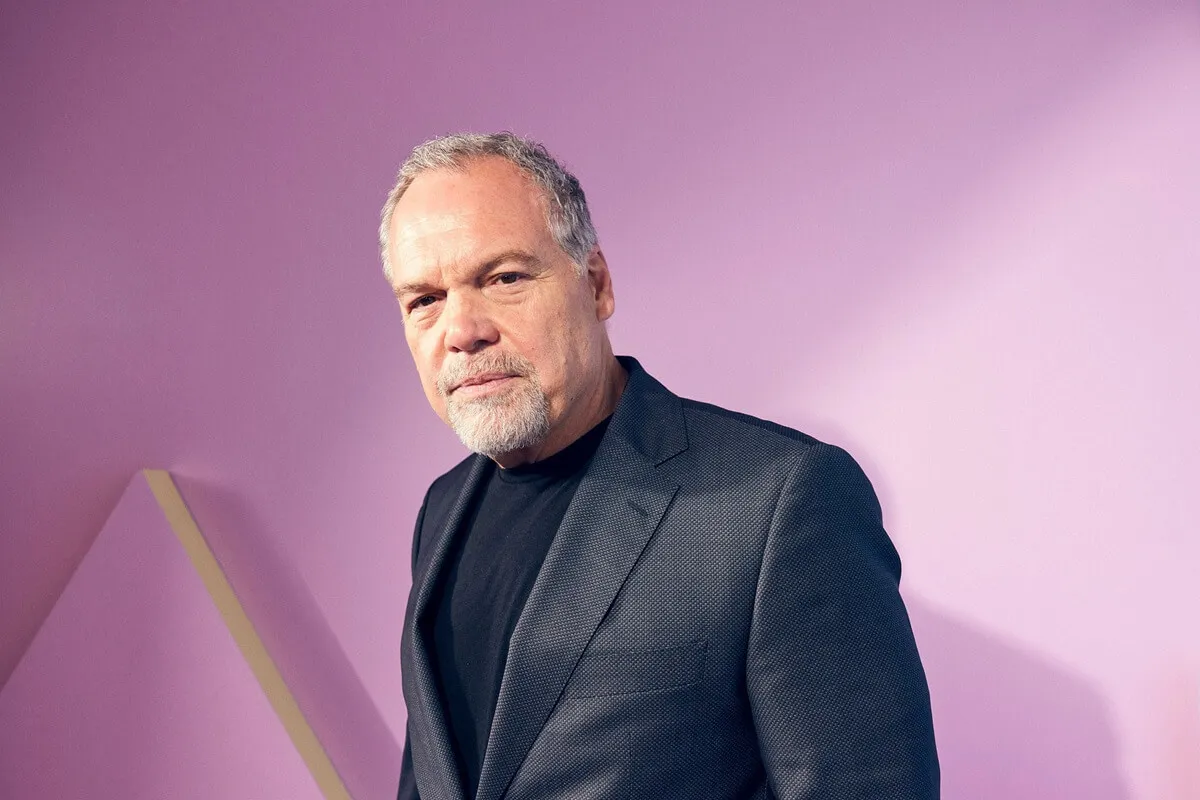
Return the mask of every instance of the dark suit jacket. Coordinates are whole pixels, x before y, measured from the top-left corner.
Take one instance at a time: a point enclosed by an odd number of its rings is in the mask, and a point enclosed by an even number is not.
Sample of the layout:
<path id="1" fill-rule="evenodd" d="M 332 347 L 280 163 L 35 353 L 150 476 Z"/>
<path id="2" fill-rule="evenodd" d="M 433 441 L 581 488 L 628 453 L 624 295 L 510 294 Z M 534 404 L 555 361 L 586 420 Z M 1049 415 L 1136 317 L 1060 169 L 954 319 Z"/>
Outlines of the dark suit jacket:
<path id="1" fill-rule="evenodd" d="M 512 636 L 478 788 L 478 800 L 564 798 L 922 800 L 939 797 L 939 774 L 926 681 L 898 588 L 900 561 L 883 527 L 876 493 L 847 452 L 786 427 L 674 395 L 629 357 L 618 357 L 631 375 L 597 452 L 570 504 Z M 431 484 L 414 533 L 413 581 L 402 636 L 403 689 L 409 715 L 400 794 L 430 800 L 461 800 L 462 792 L 422 624 L 451 541 L 487 466 L 485 457 L 474 454 Z"/>

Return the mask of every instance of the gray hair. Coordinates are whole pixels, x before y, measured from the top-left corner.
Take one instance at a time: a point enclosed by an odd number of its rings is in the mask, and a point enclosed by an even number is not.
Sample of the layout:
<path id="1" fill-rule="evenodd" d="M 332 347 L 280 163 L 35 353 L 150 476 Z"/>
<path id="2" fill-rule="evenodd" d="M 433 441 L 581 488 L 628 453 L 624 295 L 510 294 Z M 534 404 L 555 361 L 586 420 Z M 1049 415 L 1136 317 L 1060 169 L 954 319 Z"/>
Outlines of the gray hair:
<path id="1" fill-rule="evenodd" d="M 497 156 L 506 159 L 527 174 L 543 193 L 548 227 L 559 246 L 573 260 L 580 276 L 584 274 L 588 257 L 598 241 L 580 182 L 565 167 L 552 157 L 541 143 L 508 132 L 490 134 L 462 133 L 434 138 L 416 147 L 402 165 L 381 212 L 379 242 L 384 274 L 391 284 L 394 273 L 388 255 L 390 226 L 397 203 L 416 177 L 425 172 L 437 169 L 462 170 L 470 160 L 487 156 Z"/>

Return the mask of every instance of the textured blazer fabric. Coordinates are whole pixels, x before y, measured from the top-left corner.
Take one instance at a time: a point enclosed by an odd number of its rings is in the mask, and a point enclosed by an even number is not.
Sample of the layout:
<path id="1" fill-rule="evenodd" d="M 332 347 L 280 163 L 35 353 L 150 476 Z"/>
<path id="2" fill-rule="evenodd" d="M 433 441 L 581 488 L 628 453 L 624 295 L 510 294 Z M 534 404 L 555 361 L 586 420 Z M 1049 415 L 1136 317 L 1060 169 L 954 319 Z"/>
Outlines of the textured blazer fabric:
<path id="1" fill-rule="evenodd" d="M 478 800 L 669 798 L 785 798 L 789 800 L 928 800 L 939 796 L 939 773 L 926 680 L 898 588 L 900 560 L 881 523 L 880 507 L 867 477 L 846 451 L 782 426 L 672 394 L 629 356 L 620 357 L 630 376 L 609 427 L 565 514 L 513 633 L 478 786 Z M 485 473 L 486 457 L 472 455 L 432 483 L 418 516 L 413 549 L 413 582 L 402 635 L 402 683 L 409 716 L 400 795 L 428 800 L 464 800 L 423 627 L 437 580 L 472 495 Z"/>

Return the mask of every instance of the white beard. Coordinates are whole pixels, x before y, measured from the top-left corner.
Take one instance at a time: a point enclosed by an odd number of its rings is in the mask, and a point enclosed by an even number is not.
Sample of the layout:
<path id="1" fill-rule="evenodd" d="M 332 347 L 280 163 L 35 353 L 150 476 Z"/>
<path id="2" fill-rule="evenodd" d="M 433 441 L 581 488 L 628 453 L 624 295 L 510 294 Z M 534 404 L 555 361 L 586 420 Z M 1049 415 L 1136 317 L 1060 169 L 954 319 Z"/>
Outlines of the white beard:
<path id="1" fill-rule="evenodd" d="M 515 385 L 498 392 L 476 398 L 457 398 L 452 395 L 447 399 L 447 415 L 450 426 L 469 450 L 491 457 L 535 446 L 545 440 L 550 428 L 548 399 L 534 381 L 526 377 L 514 380 Z"/>

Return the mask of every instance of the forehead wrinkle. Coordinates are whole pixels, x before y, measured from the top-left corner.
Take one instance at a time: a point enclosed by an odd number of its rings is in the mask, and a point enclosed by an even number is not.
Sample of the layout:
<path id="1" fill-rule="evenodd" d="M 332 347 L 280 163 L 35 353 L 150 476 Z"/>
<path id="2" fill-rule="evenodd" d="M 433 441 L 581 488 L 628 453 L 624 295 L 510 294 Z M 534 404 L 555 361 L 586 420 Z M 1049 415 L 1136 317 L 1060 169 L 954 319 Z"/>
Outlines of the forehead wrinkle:
<path id="1" fill-rule="evenodd" d="M 503 264 L 513 262 L 527 268 L 535 268 L 541 263 L 536 255 L 520 248 L 498 249 L 493 253 L 472 259 L 463 259 L 456 262 L 451 272 L 462 272 L 459 283 L 469 283 Z M 431 289 L 440 288 L 438 284 L 425 279 L 417 279 L 398 284 L 394 290 L 398 297 L 408 293 L 423 292 Z M 445 271 L 438 263 L 433 270 L 440 274 Z"/>
<path id="2" fill-rule="evenodd" d="M 395 258 L 398 278 L 404 271 L 404 265 L 409 264 L 416 275 L 397 284 L 397 294 L 407 287 L 428 285 L 435 275 L 442 280 L 449 276 L 460 275 L 459 282 L 468 282 L 502 263 L 516 262 L 528 267 L 540 263 L 540 258 L 536 251 L 524 246 L 519 237 L 513 240 L 509 231 L 495 231 L 481 237 L 478 232 L 457 227 L 443 229 L 447 235 L 438 237 L 436 242 L 427 242 L 423 234 L 412 235 L 398 250 L 409 249 L 408 258 Z"/>
<path id="3" fill-rule="evenodd" d="M 438 214 L 422 216 L 398 226 L 393 255 L 397 274 L 407 271 L 416 273 L 416 277 L 401 284 L 396 291 L 406 285 L 428 282 L 430 276 L 459 271 L 459 265 L 464 261 L 469 261 L 472 253 L 479 249 L 468 226 L 462 223 L 462 214 L 449 215 Z M 458 221 L 447 217 L 459 217 Z"/>
<path id="4" fill-rule="evenodd" d="M 397 205 L 393 223 L 392 261 L 399 283 L 395 284 L 397 295 L 412 287 L 430 288 L 431 283 L 440 284 L 461 275 L 461 283 L 475 278 L 495 262 L 496 256 L 526 249 L 525 215 L 514 209 L 499 209 L 490 186 L 471 186 L 465 179 L 472 170 L 432 173 L 433 184 L 423 177 L 417 179 Z M 545 225 L 545 199 L 526 176 L 520 175 L 520 186 L 516 194 L 532 205 L 540 222 Z"/>

